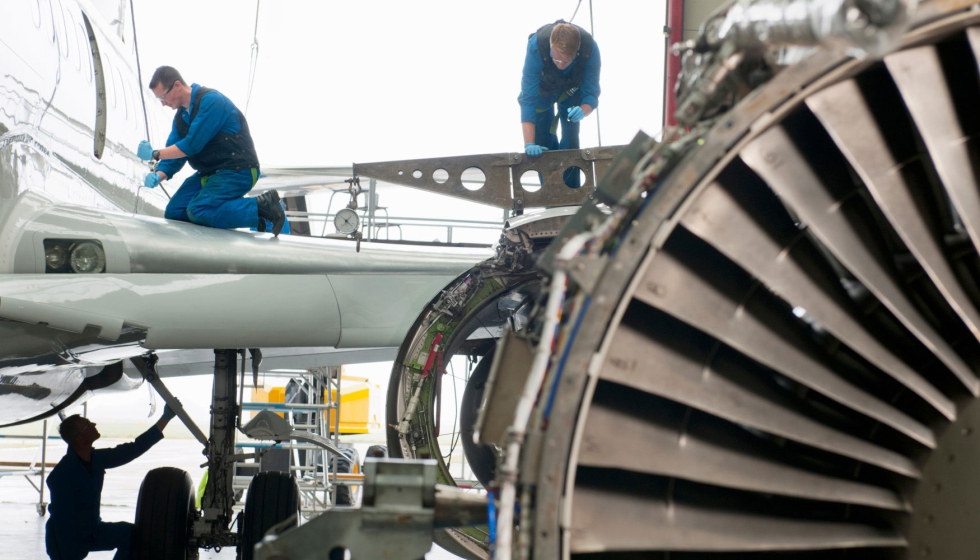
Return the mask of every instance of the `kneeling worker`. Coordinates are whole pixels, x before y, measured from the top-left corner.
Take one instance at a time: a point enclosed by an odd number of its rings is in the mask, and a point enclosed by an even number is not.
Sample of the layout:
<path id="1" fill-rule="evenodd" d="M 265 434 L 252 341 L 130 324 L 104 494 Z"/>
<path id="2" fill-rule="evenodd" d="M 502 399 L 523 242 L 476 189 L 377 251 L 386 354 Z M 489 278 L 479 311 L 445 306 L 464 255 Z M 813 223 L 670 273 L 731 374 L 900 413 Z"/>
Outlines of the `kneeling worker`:
<path id="1" fill-rule="evenodd" d="M 93 449 L 92 445 L 100 436 L 95 424 L 86 418 L 76 415 L 66 418 L 59 427 L 60 436 L 69 446 L 68 451 L 49 475 L 47 482 L 51 497 L 50 518 L 46 524 L 45 546 L 51 560 L 77 560 L 86 557 L 90 551 L 117 550 L 113 560 L 129 560 L 134 524 L 126 522 L 105 523 L 100 518 L 100 502 L 106 469 L 122 466 L 138 458 L 164 437 L 161 431 L 176 414 L 167 406 L 158 422 L 134 441 L 108 449 Z"/>
<path id="2" fill-rule="evenodd" d="M 159 160 L 157 171 L 147 175 L 144 185 L 151 188 L 172 177 L 188 162 L 197 172 L 184 181 L 168 204 L 164 214 L 167 219 L 178 220 L 221 229 L 253 227 L 266 232 L 267 221 L 271 223 L 273 235 L 278 236 L 286 221 L 278 193 L 273 190 L 254 198 L 245 198 L 259 177 L 259 163 L 246 118 L 226 96 L 217 91 L 195 84 L 188 86 L 175 68 L 163 65 L 154 72 L 149 87 L 163 105 L 177 110 L 165 149 L 154 150 L 147 140 L 140 143 L 137 154 L 144 161 Z"/>

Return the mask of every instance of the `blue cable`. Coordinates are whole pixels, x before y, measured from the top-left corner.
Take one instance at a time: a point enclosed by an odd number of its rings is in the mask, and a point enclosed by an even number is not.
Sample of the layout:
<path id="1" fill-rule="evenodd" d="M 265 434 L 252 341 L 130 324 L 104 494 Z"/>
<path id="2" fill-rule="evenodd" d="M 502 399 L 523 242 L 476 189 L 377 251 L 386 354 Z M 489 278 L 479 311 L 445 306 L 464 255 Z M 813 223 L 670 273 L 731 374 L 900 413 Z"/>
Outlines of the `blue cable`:
<path id="1" fill-rule="evenodd" d="M 566 360 L 570 351 L 572 341 L 576 338 L 577 332 L 588 309 L 591 301 L 591 297 L 587 297 L 573 327 L 566 344 L 556 372 L 555 379 L 549 393 L 548 401 L 545 409 L 543 418 L 548 420 L 557 391 L 557 389 Z"/>
<path id="2" fill-rule="evenodd" d="M 555 379 L 549 393 L 548 401 L 544 413 L 543 418 L 548 420 L 553 405 L 561 375 L 571 347 L 571 343 L 575 338 L 582 321 L 589 307 L 591 301 L 591 297 L 587 297 L 580 312 L 571 332 L 558 366 L 556 373 Z M 648 192 L 648 196 L 644 200 L 641 205 L 636 214 L 640 215 L 653 197 L 652 194 L 658 191 L 663 182 L 662 180 L 655 188 Z M 614 258 L 621 245 L 617 244 L 610 253 L 610 258 Z M 631 227 L 624 231 L 623 237 L 630 231 Z"/>
<path id="3" fill-rule="evenodd" d="M 496 523 L 496 513 L 494 492 L 492 490 L 488 490 L 488 533 L 491 558 L 495 558 Z"/>

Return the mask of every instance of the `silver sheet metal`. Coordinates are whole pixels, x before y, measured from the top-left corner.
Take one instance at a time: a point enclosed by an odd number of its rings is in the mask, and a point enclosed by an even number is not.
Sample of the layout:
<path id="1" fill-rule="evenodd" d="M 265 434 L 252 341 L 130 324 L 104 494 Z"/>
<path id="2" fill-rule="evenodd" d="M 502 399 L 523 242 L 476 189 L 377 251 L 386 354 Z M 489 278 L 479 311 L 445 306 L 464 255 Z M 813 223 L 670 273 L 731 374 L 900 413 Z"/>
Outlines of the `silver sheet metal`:
<path id="1" fill-rule="evenodd" d="M 935 434 L 927 427 L 885 402 L 853 385 L 806 351 L 805 346 L 789 331 L 781 329 L 774 313 L 768 313 L 746 293 L 726 294 L 703 278 L 704 271 L 691 270 L 664 250 L 657 257 L 636 294 L 637 298 L 672 315 L 721 341 L 756 361 L 781 373 L 787 377 L 856 411 L 888 425 L 929 448 L 935 447 Z"/>
<path id="2" fill-rule="evenodd" d="M 765 232 L 743 206 L 751 201 L 736 201 L 731 193 L 716 182 L 699 196 L 681 222 L 689 230 L 709 243 L 765 284 L 769 289 L 792 305 L 804 309 L 806 313 L 840 340 L 875 365 L 918 394 L 949 419 L 955 418 L 955 404 L 920 374 L 907 365 L 873 337 L 858 321 L 847 312 L 847 303 L 839 300 L 820 280 L 809 275 L 793 257 L 799 236 L 785 244 L 778 242 Z"/>
<path id="3" fill-rule="evenodd" d="M 895 529 L 881 529 L 855 523 L 816 522 L 785 517 L 757 515 L 728 510 L 715 510 L 632 493 L 608 492 L 593 488 L 576 487 L 570 531 L 572 553 L 638 550 L 748 552 L 903 546 L 906 540 Z"/>
<path id="4" fill-rule="evenodd" d="M 949 345 L 926 321 L 906 297 L 869 247 L 865 244 L 841 211 L 841 202 L 832 198 L 782 127 L 775 127 L 761 135 L 740 152 L 742 159 L 761 176 L 847 269 L 869 290 L 945 365 L 955 374 L 973 395 L 980 395 L 980 381 L 970 368 Z"/>
<path id="5" fill-rule="evenodd" d="M 939 244 L 933 236 L 923 214 L 901 172 L 901 164 L 895 160 L 856 83 L 852 79 L 829 88 L 807 100 L 808 105 L 859 174 L 880 208 L 937 287 L 975 337 L 980 338 L 980 314 L 960 285 Z M 930 72 L 929 64 L 924 64 L 915 71 L 919 74 L 902 81 L 938 78 L 934 75 L 923 75 Z M 936 88 L 932 88 L 928 105 L 931 113 L 938 102 Z M 938 154 L 939 159 L 951 159 L 950 154 Z M 943 129 L 944 136 L 950 132 Z M 975 181 L 971 188 L 978 187 Z"/>
<path id="6" fill-rule="evenodd" d="M 763 396 L 755 394 L 721 374 L 713 374 L 711 365 L 699 362 L 629 327 L 621 326 L 608 351 L 608 356 L 599 374 L 602 379 L 612 381 L 675 401 L 730 421 L 827 451 L 862 461 L 911 478 L 918 478 L 921 474 L 918 467 L 907 457 L 828 427 Z"/>
<path id="7" fill-rule="evenodd" d="M 625 413 L 611 406 L 595 404 L 589 411 L 585 425 L 579 464 L 585 466 L 627 470 L 683 479 L 709 485 L 790 497 L 868 506 L 897 511 L 907 511 L 909 507 L 901 496 L 892 490 L 819 474 L 754 455 L 751 450 L 723 445 L 689 432 L 681 421 L 671 426 Z"/>

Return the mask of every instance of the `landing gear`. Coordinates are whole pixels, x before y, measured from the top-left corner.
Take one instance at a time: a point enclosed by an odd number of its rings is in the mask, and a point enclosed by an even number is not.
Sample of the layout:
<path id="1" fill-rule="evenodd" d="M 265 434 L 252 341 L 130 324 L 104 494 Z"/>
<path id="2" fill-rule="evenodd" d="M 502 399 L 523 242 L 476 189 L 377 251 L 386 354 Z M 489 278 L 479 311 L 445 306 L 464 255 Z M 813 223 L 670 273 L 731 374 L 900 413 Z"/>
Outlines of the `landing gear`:
<path id="1" fill-rule="evenodd" d="M 254 556 L 254 547 L 269 529 L 292 518 L 292 522 L 287 527 L 297 527 L 299 511 L 299 491 L 294 476 L 276 470 L 260 473 L 254 476 L 248 488 L 238 551 L 238 560 L 252 560 Z"/>
<path id="2" fill-rule="evenodd" d="M 162 467 L 150 471 L 145 477 L 140 489 L 137 504 L 133 543 L 135 550 L 135 557 L 140 560 L 184 560 L 197 557 L 196 549 L 189 546 L 191 525 L 195 516 L 195 502 L 192 479 L 186 471 L 172 467 Z"/>

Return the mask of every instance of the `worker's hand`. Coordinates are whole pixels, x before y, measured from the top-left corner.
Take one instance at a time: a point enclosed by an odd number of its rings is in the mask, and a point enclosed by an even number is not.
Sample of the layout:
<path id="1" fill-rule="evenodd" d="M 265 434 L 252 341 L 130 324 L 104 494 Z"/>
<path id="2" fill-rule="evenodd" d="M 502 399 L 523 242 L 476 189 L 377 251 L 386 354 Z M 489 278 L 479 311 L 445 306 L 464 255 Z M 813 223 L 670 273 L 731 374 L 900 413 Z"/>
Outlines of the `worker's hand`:
<path id="1" fill-rule="evenodd" d="M 161 180 L 159 173 L 155 172 L 151 172 L 145 177 L 144 182 L 144 186 L 149 188 L 153 188 L 159 185 Z"/>
<path id="2" fill-rule="evenodd" d="M 152 155 L 153 149 L 151 145 L 148 141 L 145 140 L 140 142 L 137 152 L 137 156 L 144 161 L 148 161 L 152 159 Z"/>
<path id="3" fill-rule="evenodd" d="M 171 420 L 176 416 L 175 412 L 169 405 L 165 405 L 162 416 L 162 419 L 169 422 Z"/>
<path id="4" fill-rule="evenodd" d="M 548 148 L 532 143 L 527 143 L 525 146 L 525 153 L 530 156 L 535 157 L 541 156 L 543 152 L 548 151 Z"/>
<path id="5" fill-rule="evenodd" d="M 582 120 L 585 116 L 580 106 L 576 106 L 568 109 L 568 120 L 572 122 L 578 122 Z"/>

